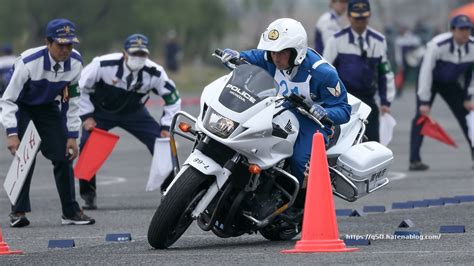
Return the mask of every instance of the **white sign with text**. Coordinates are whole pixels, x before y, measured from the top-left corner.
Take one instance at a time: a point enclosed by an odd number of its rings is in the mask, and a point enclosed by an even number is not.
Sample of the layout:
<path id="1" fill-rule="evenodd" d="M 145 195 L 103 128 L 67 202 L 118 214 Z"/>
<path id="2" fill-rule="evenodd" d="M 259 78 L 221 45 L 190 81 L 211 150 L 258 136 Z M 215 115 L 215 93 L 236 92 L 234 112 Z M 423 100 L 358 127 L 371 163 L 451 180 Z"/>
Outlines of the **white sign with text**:
<path id="1" fill-rule="evenodd" d="M 29 170 L 31 166 L 40 147 L 41 139 L 32 121 L 30 121 L 22 140 L 15 155 L 12 163 L 5 179 L 4 188 L 12 204 L 15 205 L 22 188 L 27 176 Z"/>

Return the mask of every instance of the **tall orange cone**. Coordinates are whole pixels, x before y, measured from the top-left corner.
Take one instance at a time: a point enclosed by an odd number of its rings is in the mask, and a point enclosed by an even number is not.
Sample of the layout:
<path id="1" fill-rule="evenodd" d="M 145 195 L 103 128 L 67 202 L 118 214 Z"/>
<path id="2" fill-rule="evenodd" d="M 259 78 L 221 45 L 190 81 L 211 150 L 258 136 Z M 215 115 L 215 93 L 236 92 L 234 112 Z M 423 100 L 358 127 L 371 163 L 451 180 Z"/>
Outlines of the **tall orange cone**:
<path id="1" fill-rule="evenodd" d="M 359 250 L 356 248 L 346 248 L 345 244 L 339 237 L 332 192 L 323 135 L 318 132 L 313 135 L 313 140 L 309 174 L 306 197 L 301 240 L 298 240 L 293 250 L 283 250 L 282 253 L 299 253 L 322 252 L 349 252 Z"/>
<path id="2" fill-rule="evenodd" d="M 91 133 L 82 151 L 74 168 L 74 174 L 76 178 L 88 181 L 90 181 L 106 160 L 111 153 L 116 144 L 119 139 L 119 136 L 98 128 L 94 128 Z"/>
<path id="3" fill-rule="evenodd" d="M 4 255 L 19 254 L 23 254 L 23 251 L 21 250 L 9 250 L 9 247 L 6 242 L 3 241 L 3 236 L 1 228 L 0 229 L 0 255 Z"/>

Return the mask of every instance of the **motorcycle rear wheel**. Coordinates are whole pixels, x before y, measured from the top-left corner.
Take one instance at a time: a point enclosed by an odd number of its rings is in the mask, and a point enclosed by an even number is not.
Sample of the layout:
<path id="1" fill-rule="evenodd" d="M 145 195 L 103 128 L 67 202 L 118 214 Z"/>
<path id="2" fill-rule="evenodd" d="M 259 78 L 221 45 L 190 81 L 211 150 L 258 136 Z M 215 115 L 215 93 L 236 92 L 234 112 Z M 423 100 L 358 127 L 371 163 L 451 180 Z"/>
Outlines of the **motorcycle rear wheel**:
<path id="1" fill-rule="evenodd" d="M 147 236 L 149 244 L 156 249 L 165 249 L 175 243 L 187 229 L 193 221 L 191 214 L 194 209 L 197 205 L 199 201 L 207 190 L 210 178 L 191 167 L 182 174 L 163 199 L 156 211 L 150 223 Z"/>

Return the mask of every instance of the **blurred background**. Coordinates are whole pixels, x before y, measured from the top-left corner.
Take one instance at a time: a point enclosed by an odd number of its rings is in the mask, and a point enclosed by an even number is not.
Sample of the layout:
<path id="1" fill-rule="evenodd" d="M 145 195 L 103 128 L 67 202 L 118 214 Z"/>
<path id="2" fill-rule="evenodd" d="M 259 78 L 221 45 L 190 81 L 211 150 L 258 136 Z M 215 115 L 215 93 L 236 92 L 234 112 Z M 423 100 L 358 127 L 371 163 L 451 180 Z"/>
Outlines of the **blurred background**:
<path id="1" fill-rule="evenodd" d="M 165 67 L 170 76 L 176 81 L 178 88 L 183 91 L 200 92 L 203 85 L 227 71 L 210 56 L 216 47 L 229 47 L 240 50 L 256 47 L 260 34 L 271 21 L 281 17 L 290 17 L 301 21 L 307 30 L 309 45 L 314 48 L 314 26 L 320 15 L 328 10 L 330 0 L 164 0 L 44 0 L 40 1 L 28 0 L 0 0 L 0 44 L 11 44 L 15 55 L 29 48 L 42 45 L 46 23 L 50 20 L 59 17 L 71 19 L 76 25 L 81 42 L 76 48 L 83 55 L 85 64 L 89 63 L 93 57 L 107 53 L 121 51 L 124 39 L 130 34 L 140 32 L 150 37 L 152 59 Z M 389 43 L 389 57 L 394 60 L 394 41 L 402 31 L 410 30 L 420 38 L 423 44 L 437 34 L 448 30 L 448 23 L 450 12 L 473 1 L 467 0 L 371 0 L 372 14 L 370 26 L 385 34 Z"/>

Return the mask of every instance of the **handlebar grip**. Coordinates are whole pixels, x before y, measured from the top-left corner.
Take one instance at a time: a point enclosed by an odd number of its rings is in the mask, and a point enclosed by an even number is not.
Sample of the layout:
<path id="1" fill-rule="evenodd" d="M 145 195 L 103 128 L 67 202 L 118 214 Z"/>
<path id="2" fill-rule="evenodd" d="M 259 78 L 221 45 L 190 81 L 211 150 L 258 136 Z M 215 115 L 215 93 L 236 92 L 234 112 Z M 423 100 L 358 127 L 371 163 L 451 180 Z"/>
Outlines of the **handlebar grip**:
<path id="1" fill-rule="evenodd" d="M 311 104 L 310 104 L 306 101 L 305 100 L 304 96 L 292 93 L 286 98 L 288 99 L 294 104 L 300 106 L 307 111 L 310 112 L 311 108 L 312 108 Z M 332 127 L 334 124 L 334 123 L 327 115 L 320 120 L 321 123 L 327 124 Z"/>
<path id="2" fill-rule="evenodd" d="M 289 98 L 292 102 L 297 104 L 298 105 L 302 107 L 306 110 L 308 111 L 310 110 L 312 106 L 306 102 L 304 96 L 291 93 L 289 96 Z"/>
<path id="3" fill-rule="evenodd" d="M 230 60 L 228 61 L 236 66 L 244 64 L 248 64 L 248 62 L 243 59 L 238 58 L 234 58 Z M 221 57 L 224 55 L 224 51 L 222 49 L 218 48 L 213 52 L 218 56 Z"/>
<path id="4" fill-rule="evenodd" d="M 215 49 L 214 53 L 219 56 L 222 56 L 223 54 L 223 50 L 218 48 L 216 49 Z"/>
<path id="5" fill-rule="evenodd" d="M 334 123 L 327 115 L 321 119 L 321 122 L 325 124 L 327 124 L 331 127 L 334 126 Z"/>

